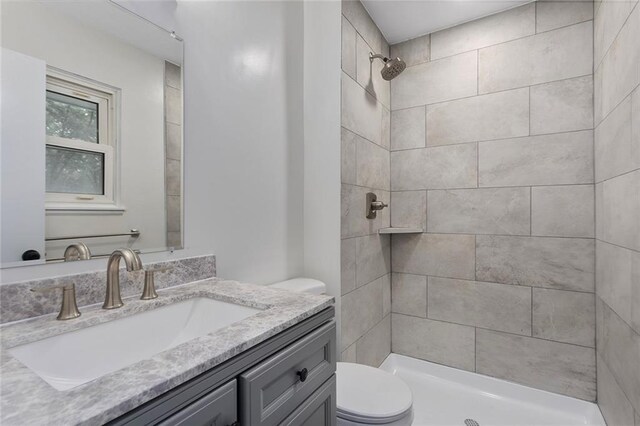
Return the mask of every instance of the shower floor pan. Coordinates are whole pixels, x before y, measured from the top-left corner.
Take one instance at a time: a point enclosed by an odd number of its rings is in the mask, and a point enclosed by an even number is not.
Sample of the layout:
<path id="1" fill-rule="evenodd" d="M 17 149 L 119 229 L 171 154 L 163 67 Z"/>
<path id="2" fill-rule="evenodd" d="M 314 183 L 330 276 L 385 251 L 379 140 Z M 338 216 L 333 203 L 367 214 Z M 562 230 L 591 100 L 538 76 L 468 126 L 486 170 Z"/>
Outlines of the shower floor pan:
<path id="1" fill-rule="evenodd" d="M 602 426 L 606 425 L 597 405 L 589 402 L 520 385 L 505 381 L 396 354 L 390 354 L 380 368 L 398 376 L 406 382 L 413 392 L 414 426 L 533 426 L 552 425 L 556 426 L 593 425 Z"/>

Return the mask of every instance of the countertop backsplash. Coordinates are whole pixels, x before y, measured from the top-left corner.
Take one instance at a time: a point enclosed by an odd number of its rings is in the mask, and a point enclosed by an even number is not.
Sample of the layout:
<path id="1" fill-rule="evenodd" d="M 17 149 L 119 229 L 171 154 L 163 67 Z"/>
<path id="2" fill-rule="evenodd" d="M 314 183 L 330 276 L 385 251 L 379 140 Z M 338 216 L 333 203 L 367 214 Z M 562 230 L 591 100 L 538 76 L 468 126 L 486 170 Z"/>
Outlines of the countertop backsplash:
<path id="1" fill-rule="evenodd" d="M 40 292 L 33 292 L 29 289 L 42 288 L 66 284 L 70 282 L 75 283 L 77 303 L 80 307 L 104 302 L 106 287 L 106 267 L 104 270 L 28 281 L 4 284 L 0 288 L 0 324 L 58 312 L 61 307 L 62 291 Z M 208 255 L 144 264 L 144 268 L 172 267 L 168 272 L 156 273 L 155 280 L 156 288 L 161 289 L 210 278 L 216 277 L 216 260 L 214 255 Z M 122 298 L 142 293 L 144 278 L 144 271 L 127 272 L 121 264 L 120 275 L 120 285 Z"/>

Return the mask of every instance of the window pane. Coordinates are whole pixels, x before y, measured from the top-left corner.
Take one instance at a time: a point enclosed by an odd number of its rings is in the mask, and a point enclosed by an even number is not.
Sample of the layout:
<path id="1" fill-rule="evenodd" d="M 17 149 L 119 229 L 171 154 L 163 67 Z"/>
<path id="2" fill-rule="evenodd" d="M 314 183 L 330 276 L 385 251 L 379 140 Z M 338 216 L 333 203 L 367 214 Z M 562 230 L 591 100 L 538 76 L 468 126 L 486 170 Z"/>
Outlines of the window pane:
<path id="1" fill-rule="evenodd" d="M 93 143 L 98 143 L 98 104 L 77 98 L 50 91 L 47 91 L 46 102 L 46 131 L 47 135 L 55 136 L 70 139 L 76 139 Z"/>
<path id="2" fill-rule="evenodd" d="M 104 194 L 104 154 L 86 151 L 51 146 L 47 145 L 46 150 L 46 192 L 89 194 L 101 195 Z"/>

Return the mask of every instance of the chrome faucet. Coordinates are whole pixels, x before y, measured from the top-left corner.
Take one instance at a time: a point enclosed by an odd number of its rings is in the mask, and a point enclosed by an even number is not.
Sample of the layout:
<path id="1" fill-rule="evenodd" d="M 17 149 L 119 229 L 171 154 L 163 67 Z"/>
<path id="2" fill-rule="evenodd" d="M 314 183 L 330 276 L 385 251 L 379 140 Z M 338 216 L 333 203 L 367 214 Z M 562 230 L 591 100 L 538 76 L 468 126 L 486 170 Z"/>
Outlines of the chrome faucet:
<path id="1" fill-rule="evenodd" d="M 121 307 L 123 304 L 120 293 L 119 274 L 119 269 L 120 259 L 124 258 L 127 271 L 136 271 L 142 269 L 142 262 L 139 256 L 133 250 L 126 248 L 122 248 L 114 251 L 110 256 L 107 265 L 107 284 L 105 301 L 102 307 L 104 309 L 112 309 Z"/>
<path id="2" fill-rule="evenodd" d="M 64 261 L 87 260 L 91 259 L 91 253 L 88 247 L 85 243 L 81 242 L 77 242 L 70 245 L 65 249 L 64 256 Z"/>

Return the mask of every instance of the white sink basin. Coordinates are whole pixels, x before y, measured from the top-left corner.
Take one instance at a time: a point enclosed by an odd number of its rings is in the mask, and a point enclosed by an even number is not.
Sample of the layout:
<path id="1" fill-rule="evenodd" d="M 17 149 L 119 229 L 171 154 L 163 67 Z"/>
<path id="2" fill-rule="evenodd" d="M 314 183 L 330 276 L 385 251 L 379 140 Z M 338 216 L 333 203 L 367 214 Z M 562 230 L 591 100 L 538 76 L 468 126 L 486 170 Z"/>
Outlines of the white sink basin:
<path id="1" fill-rule="evenodd" d="M 67 333 L 13 348 L 9 352 L 57 390 L 67 390 L 128 366 L 195 338 L 208 334 L 255 314 L 261 310 L 205 298 L 194 298 L 98 325 Z"/>

